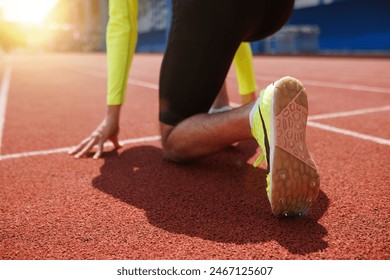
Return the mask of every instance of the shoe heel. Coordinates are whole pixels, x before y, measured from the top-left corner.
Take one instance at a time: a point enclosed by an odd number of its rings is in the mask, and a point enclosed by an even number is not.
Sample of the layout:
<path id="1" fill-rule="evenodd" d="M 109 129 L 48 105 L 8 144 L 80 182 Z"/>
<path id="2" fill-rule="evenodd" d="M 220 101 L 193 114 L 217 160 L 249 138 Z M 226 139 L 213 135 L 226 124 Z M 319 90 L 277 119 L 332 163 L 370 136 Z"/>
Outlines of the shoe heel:
<path id="1" fill-rule="evenodd" d="M 308 109 L 307 94 L 301 82 L 293 78 L 286 77 L 276 82 L 273 100 L 273 110 L 272 114 L 273 118 L 273 138 L 275 142 L 274 150 L 271 153 L 273 157 L 271 169 L 271 207 L 274 214 L 278 216 L 302 216 L 307 214 L 312 204 L 318 196 L 320 183 L 319 174 L 318 170 L 307 148 L 306 139 L 306 126 L 308 114 Z"/>

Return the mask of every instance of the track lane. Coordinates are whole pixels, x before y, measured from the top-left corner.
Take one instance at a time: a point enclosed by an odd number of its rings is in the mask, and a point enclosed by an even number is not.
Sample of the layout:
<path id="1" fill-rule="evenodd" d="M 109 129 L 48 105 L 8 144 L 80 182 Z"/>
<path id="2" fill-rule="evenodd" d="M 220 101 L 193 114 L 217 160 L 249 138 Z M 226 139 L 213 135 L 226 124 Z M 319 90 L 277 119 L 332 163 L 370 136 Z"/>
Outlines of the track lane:
<path id="1" fill-rule="evenodd" d="M 177 165 L 161 160 L 161 148 L 158 140 L 142 144 L 130 143 L 118 151 L 105 154 L 104 158 L 94 161 L 88 159 L 76 160 L 64 154 L 27 157 L 0 161 L 0 187 L 1 193 L 0 214 L 0 258 L 5 259 L 385 259 L 390 258 L 389 243 L 389 177 L 386 167 L 390 164 L 388 147 L 339 134 L 309 127 L 307 133 L 309 148 L 320 169 L 322 182 L 320 196 L 310 216 L 304 219 L 277 220 L 271 214 L 265 192 L 265 174 L 263 168 L 255 169 L 251 165 L 260 151 L 249 141 L 188 165 Z M 17 72 L 12 73 L 17 82 L 10 92 L 4 138 L 7 153 L 71 146 L 97 125 L 104 111 L 105 78 L 80 75 L 80 68 L 93 69 L 104 72 L 104 55 L 55 55 L 29 58 L 29 64 L 25 66 L 23 57 L 17 58 Z M 156 90 L 130 84 L 124 109 L 121 139 L 158 135 Z M 320 86 L 310 86 L 311 116 L 384 106 L 389 95 L 349 90 L 339 92 Z M 307 78 L 341 82 L 362 83 L 364 71 L 353 70 L 360 79 L 353 81 L 353 75 L 336 79 L 335 67 L 325 70 L 322 60 L 302 60 L 302 67 L 297 59 L 287 59 L 284 68 L 280 68 L 286 58 L 260 58 L 255 58 L 256 73 L 265 71 L 259 65 L 267 65 L 269 75 L 281 75 L 290 64 L 296 67 L 288 74 Z M 385 128 L 388 110 L 371 113 L 317 120 L 332 125 L 385 137 L 389 130 Z M 142 55 L 135 58 L 135 66 L 131 79 L 156 84 L 161 56 Z M 374 65 L 373 73 L 385 70 L 389 63 L 372 64 L 361 60 L 351 63 L 331 59 L 329 63 L 346 69 L 358 65 Z M 238 103 L 234 82 L 229 79 L 232 101 Z M 40 72 L 30 63 L 41 61 Z M 375 86 L 386 88 L 390 86 L 383 81 Z M 44 103 L 36 102 L 41 98 L 49 98 Z M 375 134 L 377 128 L 382 127 L 384 132 Z M 33 129 L 28 129 L 29 122 L 35 124 Z M 49 81 L 42 80 L 42 72 Z M 371 80 L 366 85 L 375 87 Z M 73 128 L 77 119 L 77 131 Z"/>

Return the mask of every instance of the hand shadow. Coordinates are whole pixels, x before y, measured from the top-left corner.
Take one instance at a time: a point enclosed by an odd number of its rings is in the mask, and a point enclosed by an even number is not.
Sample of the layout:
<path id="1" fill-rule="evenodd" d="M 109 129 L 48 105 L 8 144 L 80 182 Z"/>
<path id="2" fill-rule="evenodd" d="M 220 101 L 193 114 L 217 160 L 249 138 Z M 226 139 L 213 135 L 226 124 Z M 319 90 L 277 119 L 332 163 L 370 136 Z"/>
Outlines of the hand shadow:
<path id="1" fill-rule="evenodd" d="M 104 155 L 104 164 L 101 168 L 101 174 L 93 180 L 93 186 L 102 191 L 131 205 L 144 210 L 149 222 L 153 225 L 167 231 L 219 242 L 240 244 L 259 243 L 275 240 L 282 246 L 292 253 L 301 255 L 326 249 L 328 245 L 322 238 L 327 235 L 327 230 L 317 222 L 326 210 L 329 204 L 329 198 L 321 191 L 311 213 L 305 218 L 296 218 L 278 219 L 272 215 L 266 194 L 265 169 L 254 168 L 246 162 L 256 152 L 256 145 L 251 141 L 245 141 L 234 147 L 226 149 L 216 154 L 189 164 L 180 165 L 162 159 L 162 150 L 152 146 L 141 146 L 128 149 L 119 154 L 115 151 Z"/>

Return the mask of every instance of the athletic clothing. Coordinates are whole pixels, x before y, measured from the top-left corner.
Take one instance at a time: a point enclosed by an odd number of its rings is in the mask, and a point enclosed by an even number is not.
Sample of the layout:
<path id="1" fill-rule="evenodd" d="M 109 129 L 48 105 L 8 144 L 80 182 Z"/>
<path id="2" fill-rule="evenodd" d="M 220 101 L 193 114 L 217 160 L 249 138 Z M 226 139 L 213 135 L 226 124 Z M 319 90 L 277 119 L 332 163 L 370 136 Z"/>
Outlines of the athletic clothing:
<path id="1" fill-rule="evenodd" d="M 107 27 L 106 42 L 107 40 L 107 57 L 108 71 L 107 94 L 107 105 L 119 105 L 124 103 L 127 84 L 128 74 L 135 50 L 137 41 L 137 28 L 138 0 L 109 0 L 109 21 Z M 237 75 L 240 95 L 246 95 L 256 90 L 256 84 L 253 71 L 252 54 L 249 43 L 242 43 L 238 49 L 233 61 Z"/>
<path id="2" fill-rule="evenodd" d="M 160 121 L 169 125 L 175 125 L 194 114 L 207 113 L 216 97 L 225 79 L 235 54 L 241 42 L 259 40 L 272 34 L 282 27 L 287 21 L 293 9 L 295 0 L 173 0 L 172 11 L 172 23 L 167 46 L 160 72 Z"/>
<path id="3" fill-rule="evenodd" d="M 133 58 L 136 46 L 138 32 L 137 27 L 138 5 L 138 0 L 109 0 L 109 21 L 107 27 L 107 32 L 106 36 L 107 46 L 108 80 L 107 87 L 107 105 L 119 105 L 124 103 L 126 89 L 129 69 Z"/>
<path id="4" fill-rule="evenodd" d="M 252 51 L 249 43 L 241 43 L 234 57 L 233 61 L 234 69 L 235 67 L 238 82 L 239 92 L 242 95 L 247 95 L 256 91 L 257 88 L 255 78 L 253 67 Z"/>

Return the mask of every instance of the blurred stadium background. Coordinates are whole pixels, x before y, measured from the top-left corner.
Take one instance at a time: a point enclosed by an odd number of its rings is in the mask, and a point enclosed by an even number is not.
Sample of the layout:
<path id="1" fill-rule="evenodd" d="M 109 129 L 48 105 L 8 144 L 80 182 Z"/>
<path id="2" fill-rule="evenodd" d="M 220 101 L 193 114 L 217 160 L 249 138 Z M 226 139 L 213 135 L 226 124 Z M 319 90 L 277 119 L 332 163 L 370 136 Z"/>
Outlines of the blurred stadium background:
<path id="1" fill-rule="evenodd" d="M 349 54 L 390 55 L 390 0 L 296 0 L 294 13 L 286 26 L 281 30 L 269 38 L 252 43 L 253 53 L 258 54 Z M 108 0 L 0 0 L 0 40 L 1 48 L 6 51 L 21 49 L 35 51 L 69 51 L 76 52 L 105 51 L 105 34 L 108 17 Z M 170 19 L 171 0 L 139 0 L 139 38 L 137 48 L 137 52 L 163 52 L 165 48 Z M 30 17 L 37 12 L 39 7 L 45 7 L 46 11 L 38 18 Z"/>

